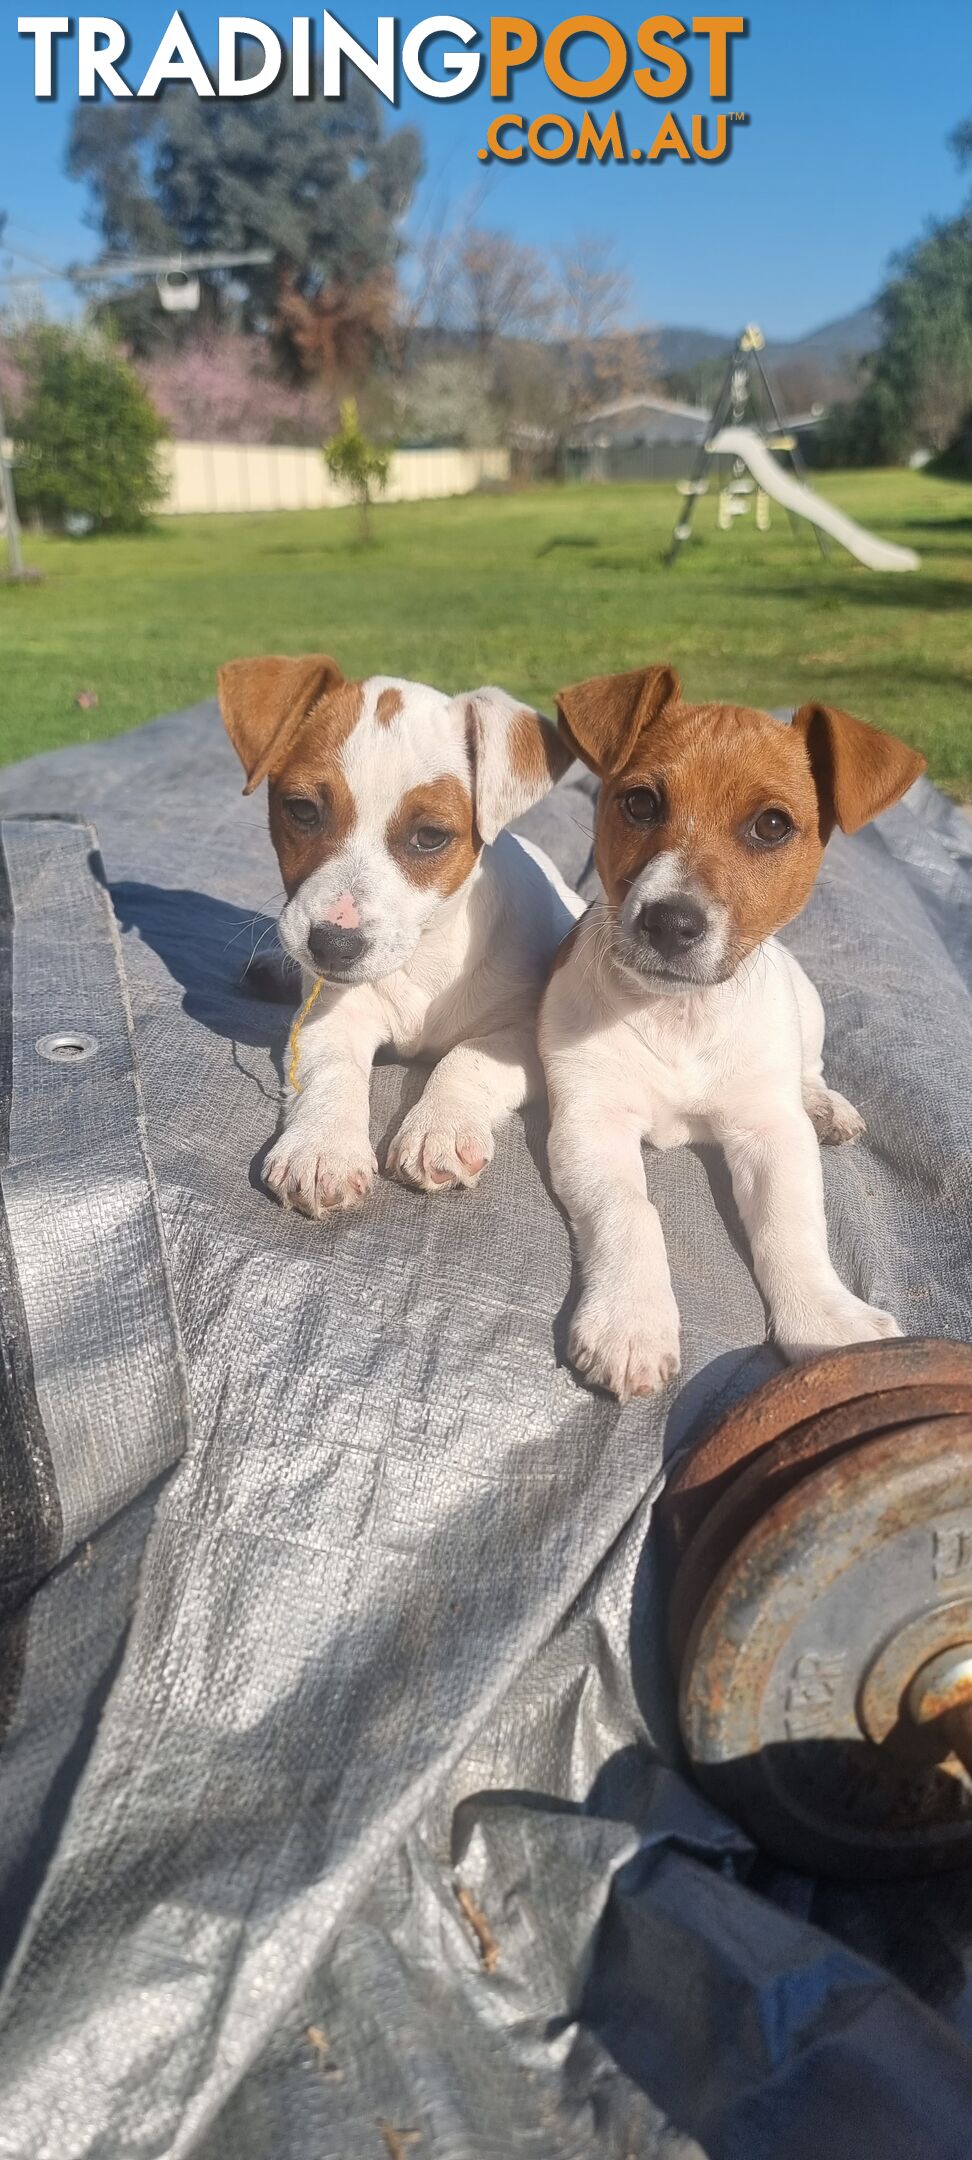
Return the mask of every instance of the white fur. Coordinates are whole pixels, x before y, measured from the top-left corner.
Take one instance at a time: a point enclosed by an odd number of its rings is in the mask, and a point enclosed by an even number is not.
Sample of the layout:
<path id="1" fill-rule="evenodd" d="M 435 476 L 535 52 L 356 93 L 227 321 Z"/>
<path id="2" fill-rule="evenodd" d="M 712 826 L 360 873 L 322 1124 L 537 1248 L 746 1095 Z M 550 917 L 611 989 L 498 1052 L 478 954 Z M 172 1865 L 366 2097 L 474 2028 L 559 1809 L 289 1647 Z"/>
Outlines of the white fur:
<path id="1" fill-rule="evenodd" d="M 470 786 L 470 772 L 460 705 L 432 687 L 376 676 L 363 685 L 363 713 L 343 745 L 339 761 L 355 803 L 355 822 L 346 845 L 307 879 L 283 909 L 278 926 L 283 947 L 303 967 L 313 967 L 306 940 L 310 929 L 325 919 L 327 909 L 344 891 L 352 894 L 369 949 L 357 973 L 363 981 L 381 977 L 406 964 L 439 899 L 436 891 L 415 886 L 393 859 L 386 844 L 387 824 L 409 789 L 449 773 Z M 403 699 L 402 710 L 383 725 L 375 717 L 378 698 L 384 690 L 396 690 Z"/>
<path id="2" fill-rule="evenodd" d="M 855 1110 L 827 1088 L 822 1076 L 824 1015 L 818 994 L 790 953 L 769 939 L 727 980 L 676 996 L 633 977 L 614 957 L 615 926 L 605 905 L 591 909 L 566 960 L 555 972 L 541 1012 L 540 1044 L 551 1100 L 550 1162 L 555 1188 L 571 1219 L 583 1279 L 569 1344 L 571 1359 L 588 1378 L 623 1398 L 664 1387 L 679 1371 L 679 1322 L 658 1213 L 648 1200 L 641 1142 L 661 1149 L 715 1138 L 726 1152 L 737 1206 L 751 1242 L 754 1268 L 780 1346 L 788 1356 L 900 1332 L 893 1317 L 862 1302 L 841 1283 L 829 1259 L 817 1137 L 850 1140 L 864 1129 Z"/>
<path id="3" fill-rule="evenodd" d="M 650 979 L 651 987 L 667 994 L 683 995 L 684 983 L 666 977 L 666 964 L 655 956 L 644 940 L 637 937 L 636 926 L 642 906 L 677 896 L 700 905 L 706 920 L 706 930 L 679 962 L 685 974 L 701 984 L 716 981 L 724 975 L 729 935 L 729 910 L 693 878 L 677 849 L 667 848 L 658 852 L 631 882 L 618 915 L 614 954 L 622 961 L 626 950 L 638 977 Z"/>
<path id="4" fill-rule="evenodd" d="M 324 984 L 299 1034 L 298 1091 L 288 1094 L 284 1130 L 267 1158 L 264 1180 L 282 1202 L 314 1216 L 362 1201 L 378 1168 L 369 1136 L 369 1080 L 375 1053 L 386 1045 L 407 1056 L 438 1059 L 424 1092 L 390 1144 L 386 1169 L 428 1192 L 475 1184 L 492 1155 L 495 1130 L 517 1106 L 544 1091 L 535 1038 L 537 1004 L 556 948 L 583 906 L 541 852 L 505 833 L 484 849 L 470 878 L 450 897 L 412 884 L 392 858 L 384 835 L 401 797 L 421 783 L 452 772 L 468 787 L 487 790 L 490 810 L 480 823 L 485 830 L 501 801 L 510 816 L 536 798 L 503 774 L 508 721 L 521 707 L 501 691 L 485 690 L 451 700 L 429 687 L 374 677 L 364 685 L 364 712 L 342 748 L 342 765 L 356 808 L 354 828 L 339 853 L 309 876 L 281 913 L 282 943 L 303 968 L 305 997 L 314 986 L 306 937 L 343 895 L 351 894 L 367 944 L 351 985 Z M 375 720 L 377 697 L 388 687 L 401 692 L 403 709 L 384 727 Z M 476 706 L 474 759 L 470 759 L 467 732 L 470 699 Z"/>

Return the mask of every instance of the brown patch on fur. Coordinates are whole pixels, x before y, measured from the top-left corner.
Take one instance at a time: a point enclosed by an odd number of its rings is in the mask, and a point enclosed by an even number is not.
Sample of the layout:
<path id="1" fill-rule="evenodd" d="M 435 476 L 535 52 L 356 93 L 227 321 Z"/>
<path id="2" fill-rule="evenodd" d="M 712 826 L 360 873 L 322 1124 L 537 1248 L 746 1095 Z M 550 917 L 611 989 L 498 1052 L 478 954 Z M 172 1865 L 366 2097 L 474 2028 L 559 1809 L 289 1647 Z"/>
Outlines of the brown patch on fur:
<path id="1" fill-rule="evenodd" d="M 341 749 L 362 715 L 363 697 L 361 683 L 344 682 L 312 703 L 289 732 L 285 756 L 270 777 L 270 830 L 286 892 L 290 898 L 302 882 L 344 845 L 356 819 L 356 805 L 340 763 Z M 293 825 L 284 806 L 288 797 L 304 797 L 317 803 L 323 816 L 321 826 L 309 831 Z"/>
<path id="2" fill-rule="evenodd" d="M 465 704 L 465 726 L 467 749 L 472 770 L 477 824 L 482 839 L 491 844 L 505 827 L 544 795 L 569 764 L 572 753 L 542 715 L 525 706 L 518 706 L 503 693 L 488 688 L 468 695 Z"/>
<path id="3" fill-rule="evenodd" d="M 559 737 L 552 726 L 545 722 L 537 712 L 525 707 L 515 713 L 510 720 L 508 740 L 508 760 L 513 775 L 533 800 L 539 799 L 561 776 L 571 761 L 572 754 Z"/>
<path id="4" fill-rule="evenodd" d="M 465 882 L 475 866 L 481 843 L 475 830 L 472 799 L 468 788 L 454 775 L 446 774 L 407 791 L 385 830 L 390 851 L 409 881 L 418 887 L 437 887 L 445 898 Z M 439 827 L 454 835 L 449 845 L 439 852 L 422 854 L 408 848 L 409 837 L 423 824 Z"/>
<path id="5" fill-rule="evenodd" d="M 337 662 L 327 655 L 310 655 L 293 658 L 272 656 L 228 662 L 218 672 L 218 691 L 224 724 L 248 776 L 243 793 L 252 793 L 280 759 L 309 706 L 345 680 Z"/>
<path id="6" fill-rule="evenodd" d="M 623 765 L 602 787 L 595 824 L 595 860 L 609 902 L 620 907 L 633 879 L 661 852 L 678 850 L 688 882 L 724 904 L 731 924 L 726 966 L 731 969 L 760 942 L 799 913 L 811 892 L 831 823 L 829 786 L 808 742 L 821 720 L 786 726 L 753 709 L 722 705 L 693 707 L 667 704 L 649 726 L 637 730 Z M 858 722 L 848 721 L 847 732 L 837 728 L 838 756 L 843 759 L 838 817 L 857 817 L 861 824 L 902 793 L 921 765 L 914 752 Z M 794 826 L 793 836 L 775 847 L 760 848 L 746 838 L 747 827 L 768 807 L 786 811 Z M 663 807 L 657 824 L 647 827 L 634 826 L 623 808 L 625 796 L 638 786 L 657 789 Z M 849 717 L 828 715 L 828 742 L 832 739 L 831 721 Z"/>
<path id="7" fill-rule="evenodd" d="M 641 733 L 668 705 L 677 704 L 681 697 L 681 682 L 670 666 L 651 666 L 616 675 L 600 677 L 558 691 L 556 698 L 560 729 L 573 753 L 602 777 L 623 769 Z"/>
<path id="8" fill-rule="evenodd" d="M 382 727 L 388 726 L 391 722 L 403 709 L 404 701 L 400 691 L 393 687 L 387 687 L 379 693 L 375 708 L 375 718 L 378 725 Z"/>
<path id="9" fill-rule="evenodd" d="M 893 804 L 926 769 L 926 759 L 894 736 L 870 727 L 838 709 L 810 703 L 796 712 L 791 727 L 804 738 L 820 801 L 821 837 L 825 842 L 836 822 L 844 832 L 852 833 Z"/>

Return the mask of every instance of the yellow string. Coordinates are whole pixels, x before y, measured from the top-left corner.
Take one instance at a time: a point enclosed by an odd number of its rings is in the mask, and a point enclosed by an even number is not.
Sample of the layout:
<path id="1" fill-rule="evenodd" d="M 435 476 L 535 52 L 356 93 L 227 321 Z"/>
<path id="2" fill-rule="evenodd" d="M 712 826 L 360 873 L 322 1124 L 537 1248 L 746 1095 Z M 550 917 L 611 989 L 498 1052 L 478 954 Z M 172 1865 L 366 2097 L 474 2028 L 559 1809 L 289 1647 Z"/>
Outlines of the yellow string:
<path id="1" fill-rule="evenodd" d="M 293 1092 L 301 1092 L 297 1076 L 300 1032 L 317 997 L 324 986 L 324 978 L 318 977 L 310 994 L 296 1017 L 291 1030 L 289 1041 L 290 1057 L 289 1082 Z"/>

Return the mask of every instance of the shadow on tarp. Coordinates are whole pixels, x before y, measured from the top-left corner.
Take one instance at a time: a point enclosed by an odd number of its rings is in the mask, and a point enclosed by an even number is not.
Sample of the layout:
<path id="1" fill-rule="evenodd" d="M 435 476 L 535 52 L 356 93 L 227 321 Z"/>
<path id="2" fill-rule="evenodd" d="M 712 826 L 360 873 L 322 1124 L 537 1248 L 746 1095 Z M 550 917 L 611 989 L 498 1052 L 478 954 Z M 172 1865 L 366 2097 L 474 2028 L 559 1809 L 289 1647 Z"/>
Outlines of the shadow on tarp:
<path id="1" fill-rule="evenodd" d="M 136 934 L 155 951 L 183 992 L 182 1005 L 187 1016 L 238 1046 L 266 1050 L 272 1059 L 278 1084 L 273 1097 L 278 1109 L 284 1077 L 289 1030 L 301 993 L 300 975 L 288 962 L 276 939 L 276 917 L 251 912 L 196 890 L 123 881 L 111 887 L 111 897 L 122 932 Z M 392 1051 L 379 1051 L 376 1064 L 395 1064 L 401 1075 L 393 1106 L 382 1112 L 374 1141 L 381 1162 L 406 1112 L 418 1101 L 427 1081 L 430 1065 L 418 1059 L 402 1063 Z M 532 1104 L 523 1116 L 529 1146 L 539 1172 L 549 1189 L 542 1112 Z M 262 1170 L 280 1124 L 276 1117 L 250 1166 L 250 1184 L 262 1190 Z"/>
<path id="2" fill-rule="evenodd" d="M 212 1032 L 273 1050 L 278 1048 L 285 1024 L 274 1004 L 284 999 L 285 979 L 276 941 L 276 917 L 255 913 L 190 888 L 174 888 L 124 881 L 111 886 L 111 897 L 122 933 L 136 932 L 157 954 L 184 992 L 183 1007 L 188 1016 L 200 1021 Z M 295 974 L 292 992 L 286 991 L 286 1002 L 296 1003 L 301 985 Z M 266 995 L 271 982 L 280 986 L 273 1000 Z"/>

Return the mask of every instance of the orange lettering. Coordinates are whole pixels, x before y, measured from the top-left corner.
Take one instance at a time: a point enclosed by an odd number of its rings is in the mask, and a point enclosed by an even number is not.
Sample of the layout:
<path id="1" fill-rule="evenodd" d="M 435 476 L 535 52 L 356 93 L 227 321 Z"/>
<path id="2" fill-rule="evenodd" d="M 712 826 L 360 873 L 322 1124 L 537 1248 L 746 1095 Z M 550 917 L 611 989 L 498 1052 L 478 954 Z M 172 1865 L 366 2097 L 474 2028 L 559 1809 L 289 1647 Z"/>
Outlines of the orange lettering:
<path id="1" fill-rule="evenodd" d="M 660 42 L 660 38 L 677 39 L 686 35 L 686 25 L 671 15 L 658 15 L 647 19 L 639 28 L 637 41 L 640 49 L 651 60 L 660 62 L 667 72 L 661 77 L 646 67 L 635 71 L 634 79 L 638 87 L 648 96 L 667 99 L 678 94 L 685 84 L 688 76 L 688 65 L 683 55 Z"/>
<path id="2" fill-rule="evenodd" d="M 591 113 L 585 113 L 578 136 L 577 159 L 584 162 L 591 150 L 598 162 L 604 161 L 609 149 L 615 158 L 623 161 L 625 154 L 620 131 L 618 113 L 614 112 L 610 116 L 601 134 L 598 134 Z"/>
<path id="3" fill-rule="evenodd" d="M 522 132 L 525 123 L 522 116 L 512 115 L 500 115 L 491 121 L 487 130 L 487 144 L 493 155 L 505 161 L 520 161 L 526 154 L 522 142 L 515 148 L 508 148 L 504 146 L 500 132 L 512 127 Z"/>
<path id="4" fill-rule="evenodd" d="M 692 146 L 697 157 L 704 160 L 718 160 L 725 155 L 728 139 L 728 120 L 725 112 L 715 116 L 715 147 L 706 148 L 705 129 L 705 116 L 696 114 L 692 119 Z"/>
<path id="5" fill-rule="evenodd" d="M 506 98 L 509 94 L 509 79 L 512 68 L 525 66 L 536 56 L 539 43 L 539 32 L 528 19 L 514 17 L 497 17 L 490 20 L 490 95 L 494 98 Z M 511 42 L 515 36 L 519 42 Z"/>
<path id="6" fill-rule="evenodd" d="M 555 114 L 546 114 L 534 120 L 528 132 L 528 142 L 535 155 L 546 160 L 559 160 L 572 148 L 574 140 L 574 129 L 564 116 Z M 560 142 L 550 147 L 543 143 L 543 132 L 552 127 L 560 129 Z"/>
<path id="7" fill-rule="evenodd" d="M 691 153 L 680 130 L 674 114 L 667 114 L 648 153 L 649 160 L 659 160 L 666 152 L 675 151 L 683 161 L 691 161 Z"/>
<path id="8" fill-rule="evenodd" d="M 546 41 L 544 51 L 544 64 L 551 83 L 568 97 L 594 98 L 609 93 L 623 79 L 627 65 L 627 47 L 625 39 L 615 25 L 600 17 L 589 15 L 579 15 L 567 19 L 556 26 Z M 568 74 L 563 62 L 563 52 L 569 41 L 582 34 L 594 35 L 608 47 L 609 62 L 599 76 L 581 80 Z"/>
<path id="9" fill-rule="evenodd" d="M 709 96 L 722 98 L 728 96 L 729 42 L 730 37 L 745 34 L 745 22 L 743 17 L 712 17 L 693 18 L 692 27 L 695 35 L 709 37 Z"/>

